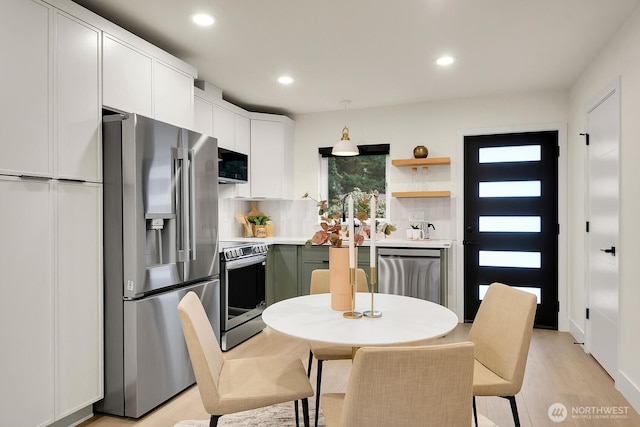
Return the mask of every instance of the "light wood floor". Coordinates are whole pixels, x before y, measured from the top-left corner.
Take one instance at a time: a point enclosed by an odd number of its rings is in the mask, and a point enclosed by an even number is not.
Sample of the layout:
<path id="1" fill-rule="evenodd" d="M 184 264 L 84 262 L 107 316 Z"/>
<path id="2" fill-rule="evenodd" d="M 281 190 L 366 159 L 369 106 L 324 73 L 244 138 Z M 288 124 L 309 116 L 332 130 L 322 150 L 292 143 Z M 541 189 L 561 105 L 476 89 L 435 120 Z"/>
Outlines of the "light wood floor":
<path id="1" fill-rule="evenodd" d="M 581 346 L 576 344 L 568 333 L 535 329 L 533 334 L 523 388 L 516 397 L 522 426 L 577 426 L 596 427 L 621 426 L 625 427 L 640 426 L 640 417 L 615 388 L 612 380 L 590 355 L 585 354 Z M 189 419 L 209 419 L 202 406 L 196 386 L 190 388 L 139 420 L 135 420 L 99 415 L 81 424 L 82 427 L 172 427 L 179 421 Z M 224 354 L 228 358 L 235 358 L 265 355 L 277 355 L 300 358 L 306 366 L 308 355 L 308 347 L 306 342 L 287 337 L 268 328 L 256 336 Z M 351 365 L 351 361 L 331 361 L 325 363 L 323 371 L 322 392 L 344 392 Z M 513 422 L 508 401 L 500 398 L 477 398 L 477 406 L 479 411 L 500 426 L 512 426 Z M 580 411 L 605 407 L 620 407 L 627 408 L 626 418 L 615 419 L 573 418 L 571 414 L 573 407 Z M 560 424 L 552 422 L 546 413 L 552 403 L 563 403 L 569 412 L 569 416 Z M 450 335 L 435 342 L 440 343 L 465 340 L 470 324 L 460 324 Z M 311 371 L 311 380 L 315 385 L 315 372 Z"/>

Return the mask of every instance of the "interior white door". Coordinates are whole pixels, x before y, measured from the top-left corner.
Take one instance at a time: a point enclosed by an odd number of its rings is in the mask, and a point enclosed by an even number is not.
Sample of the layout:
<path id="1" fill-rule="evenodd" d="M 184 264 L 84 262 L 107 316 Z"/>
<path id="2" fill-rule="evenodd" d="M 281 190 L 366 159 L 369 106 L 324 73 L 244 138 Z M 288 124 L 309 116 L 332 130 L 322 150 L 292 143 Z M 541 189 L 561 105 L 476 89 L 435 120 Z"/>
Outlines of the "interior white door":
<path id="1" fill-rule="evenodd" d="M 620 102 L 619 87 L 617 83 L 606 95 L 596 102 L 587 112 L 588 142 L 588 199 L 587 204 L 589 225 L 587 242 L 588 268 L 587 276 L 588 282 L 589 320 L 587 320 L 587 349 L 611 376 L 616 381 L 618 346 L 618 317 L 619 299 L 618 267 L 619 211 L 619 166 Z"/>

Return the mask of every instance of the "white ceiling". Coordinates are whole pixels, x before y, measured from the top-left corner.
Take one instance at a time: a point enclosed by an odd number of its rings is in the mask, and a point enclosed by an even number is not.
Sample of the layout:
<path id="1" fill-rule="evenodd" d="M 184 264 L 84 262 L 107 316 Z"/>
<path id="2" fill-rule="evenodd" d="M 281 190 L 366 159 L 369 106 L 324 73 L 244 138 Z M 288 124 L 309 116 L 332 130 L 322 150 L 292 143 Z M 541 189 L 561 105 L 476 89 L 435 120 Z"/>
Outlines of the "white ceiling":
<path id="1" fill-rule="evenodd" d="M 75 0 L 75 1 L 198 68 L 198 77 L 222 89 L 225 99 L 254 111 L 294 114 L 344 109 L 341 100 L 351 100 L 350 108 L 366 108 L 447 99 L 531 91 L 568 89 L 598 52 L 628 18 L 640 0 L 246 0 Z M 190 15 L 205 11 L 217 19 L 213 26 L 204 28 L 193 26 Z M 446 70 L 433 62 L 442 54 L 453 55 L 458 60 Z M 282 73 L 292 76 L 296 81 L 287 87 L 275 81 Z"/>

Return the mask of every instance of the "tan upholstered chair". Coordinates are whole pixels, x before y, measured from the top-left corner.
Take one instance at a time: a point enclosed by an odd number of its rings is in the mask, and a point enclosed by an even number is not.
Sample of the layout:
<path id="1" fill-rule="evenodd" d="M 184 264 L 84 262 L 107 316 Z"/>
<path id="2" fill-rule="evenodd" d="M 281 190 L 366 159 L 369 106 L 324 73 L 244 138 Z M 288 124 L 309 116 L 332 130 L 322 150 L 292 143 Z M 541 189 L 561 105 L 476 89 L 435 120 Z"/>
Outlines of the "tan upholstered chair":
<path id="1" fill-rule="evenodd" d="M 201 302 L 195 293 L 189 292 L 183 297 L 178 306 L 178 310 L 190 357 L 202 402 L 206 411 L 211 415 L 210 427 L 216 427 L 219 418 L 223 415 L 258 408 L 289 401 L 303 400 L 304 425 L 309 427 L 308 397 L 313 396 L 313 390 L 304 370 L 304 366 L 299 359 L 287 360 L 280 357 L 265 357 L 225 360 Z M 296 413 L 296 426 L 298 422 Z"/>
<path id="2" fill-rule="evenodd" d="M 327 360 L 342 360 L 351 359 L 353 350 L 351 346 L 338 346 L 314 342 L 309 343 L 310 348 L 307 374 L 310 378 L 310 374 L 314 356 L 318 361 L 316 384 L 316 406 L 314 427 L 317 427 L 318 423 L 319 408 L 323 362 Z M 317 269 L 312 271 L 310 287 L 310 294 L 330 293 L 329 278 L 329 269 Z M 368 292 L 368 284 L 366 274 L 363 269 L 356 269 L 356 288 L 357 292 Z"/>
<path id="3" fill-rule="evenodd" d="M 489 288 L 479 308 L 467 338 L 475 344 L 475 359 L 473 389 L 474 397 L 474 418 L 477 427 L 477 416 L 475 404 L 475 396 L 499 396 L 509 400 L 514 420 L 516 426 L 520 426 L 515 397 L 522 386 L 537 304 L 536 296 L 500 283 L 492 283 Z"/>
<path id="4" fill-rule="evenodd" d="M 381 426 L 423 427 L 428 426 L 467 427 L 471 425 L 472 415 L 473 343 L 467 342 L 440 345 L 412 347 L 363 347 L 356 353 L 345 394 L 322 394 L 322 408 L 327 427 L 358 427 Z"/>

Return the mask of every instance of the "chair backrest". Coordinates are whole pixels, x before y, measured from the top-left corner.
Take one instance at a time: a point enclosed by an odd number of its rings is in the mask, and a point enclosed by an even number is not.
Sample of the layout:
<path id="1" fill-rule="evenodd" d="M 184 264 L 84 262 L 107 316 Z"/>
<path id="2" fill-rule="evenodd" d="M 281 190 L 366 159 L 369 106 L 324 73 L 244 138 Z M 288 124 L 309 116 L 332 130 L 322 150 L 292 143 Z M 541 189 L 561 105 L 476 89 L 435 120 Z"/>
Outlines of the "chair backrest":
<path id="1" fill-rule="evenodd" d="M 481 303 L 467 338 L 475 344 L 475 357 L 479 362 L 514 386 L 514 394 L 518 392 L 522 385 L 531 338 L 537 303 L 536 295 L 499 283 L 492 283 Z"/>
<path id="2" fill-rule="evenodd" d="M 330 293 L 329 276 L 329 269 L 317 269 L 312 271 L 310 286 L 310 294 Z M 356 271 L 356 288 L 357 292 L 367 292 L 369 291 L 367 278 L 364 270 L 359 267 Z"/>
<path id="3" fill-rule="evenodd" d="M 450 344 L 416 347 L 371 347 L 361 348 L 356 354 L 347 386 L 341 416 L 340 425 L 353 427 L 377 425 L 382 426 L 431 426 L 466 427 L 471 426 L 474 355 L 471 341 Z"/>
<path id="4" fill-rule="evenodd" d="M 181 300 L 178 306 L 179 315 L 189 354 L 202 402 L 208 413 L 215 414 L 220 397 L 217 389 L 219 377 L 224 361 L 223 355 L 201 301 L 194 292 L 188 292 Z"/>

